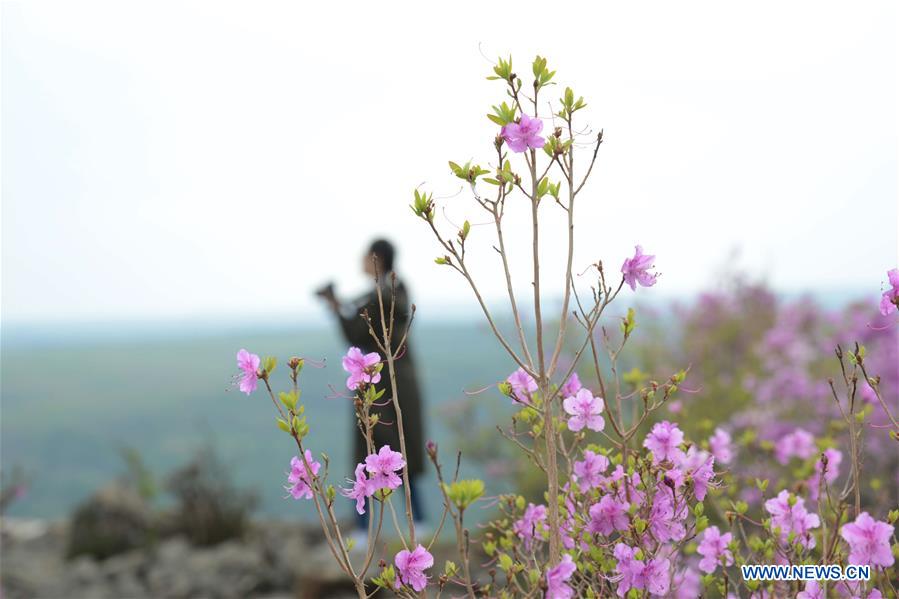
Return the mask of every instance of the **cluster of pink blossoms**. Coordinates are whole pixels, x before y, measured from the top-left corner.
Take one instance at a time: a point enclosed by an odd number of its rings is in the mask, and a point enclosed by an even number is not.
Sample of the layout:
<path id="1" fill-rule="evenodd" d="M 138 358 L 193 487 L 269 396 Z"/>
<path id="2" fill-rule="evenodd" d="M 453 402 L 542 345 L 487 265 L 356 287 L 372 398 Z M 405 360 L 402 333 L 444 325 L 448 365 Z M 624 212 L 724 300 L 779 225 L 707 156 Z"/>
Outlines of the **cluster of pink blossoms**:
<path id="1" fill-rule="evenodd" d="M 547 521 L 547 508 L 543 505 L 535 505 L 531 502 L 527 507 L 521 519 L 517 520 L 513 525 L 512 530 L 523 542 L 528 551 L 536 541 L 542 541 L 542 535 L 550 530 Z"/>
<path id="2" fill-rule="evenodd" d="M 305 463 L 296 455 L 290 461 L 291 469 L 288 475 L 288 483 L 287 490 L 294 499 L 312 499 L 313 495 L 312 481 L 309 476 L 309 470 L 313 477 L 318 475 L 321 464 L 313 459 L 311 452 L 307 449 L 304 453 Z M 308 465 L 308 472 L 306 466 L 306 465 Z"/>
<path id="3" fill-rule="evenodd" d="M 571 599 L 574 595 L 574 591 L 567 583 L 577 568 L 570 555 L 564 554 L 559 564 L 547 571 L 546 576 L 547 588 L 545 594 L 545 599 Z"/>
<path id="4" fill-rule="evenodd" d="M 596 453 L 588 449 L 584 451 L 583 460 L 575 462 L 573 466 L 574 475 L 579 487 L 584 491 L 600 486 L 604 480 L 603 474 L 608 468 L 610 463 L 607 457 Z"/>
<path id="5" fill-rule="evenodd" d="M 394 563 L 398 571 L 398 575 L 395 581 L 395 588 L 400 589 L 404 584 L 412 587 L 416 592 L 420 592 L 425 589 L 428 579 L 424 571 L 433 566 L 434 562 L 433 556 L 420 544 L 412 551 L 402 550 L 395 555 Z"/>
<path id="6" fill-rule="evenodd" d="M 716 428 L 713 435 L 709 439 L 709 445 L 711 453 L 717 462 L 723 464 L 730 464 L 733 459 L 735 451 L 731 436 L 728 432 L 721 428 Z"/>
<path id="7" fill-rule="evenodd" d="M 346 382 L 347 389 L 356 390 L 362 384 L 375 384 L 381 381 L 381 356 L 376 352 L 371 352 L 365 355 L 358 347 L 350 347 L 347 353 L 342 359 L 342 367 L 349 375 Z"/>
<path id="8" fill-rule="evenodd" d="M 623 543 L 617 543 L 614 549 L 614 556 L 617 561 L 618 586 L 617 592 L 620 597 L 624 597 L 630 589 L 645 590 L 655 596 L 663 596 L 669 591 L 670 579 L 669 573 L 670 563 L 668 559 L 658 558 L 647 560 L 640 560 L 636 558 L 637 550 Z"/>
<path id="9" fill-rule="evenodd" d="M 883 599 L 882 595 L 878 589 L 873 588 L 865 592 L 861 587 L 860 583 L 856 583 L 838 582 L 834 587 L 839 596 L 854 599 Z M 796 599 L 827 599 L 827 595 L 824 588 L 819 582 L 813 580 L 806 583 L 804 589 L 796 595 Z"/>
<path id="10" fill-rule="evenodd" d="M 813 435 L 804 429 L 797 427 L 795 430 L 785 435 L 778 440 L 775 445 L 775 456 L 778 462 L 785 465 L 794 457 L 804 460 L 810 458 L 815 452 L 815 443 Z"/>
<path id="11" fill-rule="evenodd" d="M 783 490 L 774 498 L 765 501 L 765 509 L 771 515 L 770 524 L 772 529 L 780 529 L 781 543 L 787 543 L 789 535 L 793 534 L 797 542 L 808 549 L 814 549 L 816 542 L 811 530 L 820 527 L 820 519 L 818 515 L 807 511 L 805 507 L 803 498 L 796 496 L 791 496 L 788 491 Z"/>
<path id="12" fill-rule="evenodd" d="M 627 502 L 618 500 L 614 497 L 609 495 L 603 495 L 598 503 L 594 503 L 589 509 L 589 514 L 590 520 L 588 524 L 587 529 L 590 533 L 608 536 L 615 531 L 623 531 L 628 529 L 630 522 L 628 515 L 628 510 L 629 506 Z"/>
<path id="13" fill-rule="evenodd" d="M 355 480 L 349 480 L 352 486 L 341 489 L 341 495 L 356 501 L 356 510 L 361 516 L 365 511 L 365 500 L 381 490 L 394 490 L 401 485 L 402 481 L 397 472 L 402 470 L 406 464 L 402 454 L 391 449 L 389 445 L 384 445 L 379 451 L 366 457 L 365 462 L 357 465 L 355 469 Z"/>
<path id="14" fill-rule="evenodd" d="M 887 523 L 874 520 L 867 512 L 862 512 L 857 517 L 854 522 L 845 524 L 840 533 L 843 538 L 850 546 L 849 563 L 859 565 L 879 566 L 886 568 L 891 567 L 894 563 L 895 559 L 891 551 L 890 540 L 894 531 L 894 527 Z"/>
<path id="15" fill-rule="evenodd" d="M 734 561 L 732 552 L 728 549 L 728 545 L 732 540 L 732 533 L 721 534 L 717 526 L 711 526 L 704 531 L 702 540 L 698 546 L 697 551 L 703 557 L 699 564 L 699 569 L 707 573 L 713 573 L 719 565 L 729 566 L 733 565 Z"/>

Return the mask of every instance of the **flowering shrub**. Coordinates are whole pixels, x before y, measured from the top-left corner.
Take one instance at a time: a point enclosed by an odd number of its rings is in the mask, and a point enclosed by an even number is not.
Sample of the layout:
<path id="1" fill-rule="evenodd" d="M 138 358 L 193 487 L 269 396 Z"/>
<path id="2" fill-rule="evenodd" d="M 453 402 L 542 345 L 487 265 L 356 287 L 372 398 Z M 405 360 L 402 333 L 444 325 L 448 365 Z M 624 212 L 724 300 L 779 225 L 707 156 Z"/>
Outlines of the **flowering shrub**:
<path id="1" fill-rule="evenodd" d="M 402 414 L 397 398 L 395 364 L 402 356 L 407 331 L 393 331 L 392 280 L 376 285 L 380 315 L 361 314 L 380 352 L 365 354 L 351 347 L 343 361 L 360 431 L 367 441 L 369 454 L 340 491 L 328 482 L 328 458 L 318 462 L 304 443 L 309 429 L 298 383 L 304 360 L 289 359 L 290 390 L 276 394 L 272 386 L 276 360 L 239 352 L 239 387 L 249 395 L 261 379 L 279 415 L 276 425 L 293 438 L 300 455 L 292 460 L 287 487 L 292 498 L 314 502 L 330 552 L 364 598 L 376 585 L 402 596 L 425 596 L 429 589 L 474 597 L 575 597 L 824 596 L 828 593 L 864 597 L 895 596 L 895 523 L 899 513 L 884 502 L 862 502 L 863 441 L 867 432 L 882 435 L 894 453 L 899 430 L 863 344 L 839 353 L 840 383 L 828 385 L 843 422 L 825 440 L 797 426 L 778 435 L 767 450 L 781 465 L 805 464 L 802 478 L 754 476 L 746 489 L 747 477 L 736 470 L 754 439 L 734 439 L 731 423 L 704 432 L 677 417 L 691 369 L 674 364 L 664 377 L 619 372 L 619 359 L 638 325 L 632 308 L 613 331 L 604 312 L 627 285 L 632 293 L 660 282 L 651 256 L 638 244 L 614 281 L 599 259 L 589 267 L 593 283 L 588 291 L 574 286 L 574 206 L 594 168 L 603 137 L 578 121 L 586 102 L 566 87 L 550 113 L 540 114 L 555 75 L 540 56 L 531 65 L 533 80 L 527 83 L 513 71 L 511 59 L 498 61 L 489 79 L 501 82 L 507 98 L 493 108 L 492 166 L 450 162 L 450 171 L 469 186 L 475 206 L 491 228 L 515 326 L 502 332 L 470 272 L 466 244 L 474 229 L 468 220 L 450 233 L 439 219 L 433 194 L 416 189 L 411 211 L 430 229 L 442 251 L 436 261 L 465 280 L 514 370 L 497 388 L 517 409 L 510 425 L 498 430 L 543 476 L 545 492 L 539 504 L 513 494 L 493 498 L 494 516 L 477 534 L 486 562 L 473 564 L 472 533 L 465 525 L 465 513 L 484 498 L 484 482 L 445 476 L 436 445 L 427 444 L 445 504 L 438 532 L 426 539 L 417 534 L 412 512 Z M 558 319 L 545 315 L 539 255 L 542 210 L 561 210 L 566 219 L 567 256 Z M 533 334 L 526 332 L 505 246 L 505 209 L 527 209 L 531 214 Z M 866 583 L 764 582 L 742 580 L 738 566 L 745 564 L 870 564 L 873 578 Z M 339 494 L 369 514 L 369 545 L 358 554 L 342 532 L 333 508 Z M 436 571 L 431 549 L 447 521 L 454 527 L 458 560 Z M 372 568 L 384 521 L 392 523 L 405 548 Z M 401 447 L 374 446 L 372 431 L 379 426 L 397 426 Z M 899 299 L 899 273 L 893 274 L 880 309 L 891 316 Z M 392 401 L 397 422 L 381 422 L 371 408 Z M 753 394 L 763 395 L 768 381 L 760 378 L 751 384 Z M 841 462 L 851 470 L 842 487 L 836 486 Z M 886 424 L 872 429 L 873 408 L 879 408 Z M 404 505 L 405 524 L 396 516 L 396 502 Z M 860 399 L 867 392 L 871 408 Z"/>

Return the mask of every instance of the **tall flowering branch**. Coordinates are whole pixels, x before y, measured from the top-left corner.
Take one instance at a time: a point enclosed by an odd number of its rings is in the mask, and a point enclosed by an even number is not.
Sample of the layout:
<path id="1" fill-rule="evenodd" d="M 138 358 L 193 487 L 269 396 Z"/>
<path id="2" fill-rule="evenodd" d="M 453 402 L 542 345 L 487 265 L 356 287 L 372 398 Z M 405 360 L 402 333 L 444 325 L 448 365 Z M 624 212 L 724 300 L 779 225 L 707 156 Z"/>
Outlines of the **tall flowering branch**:
<path id="1" fill-rule="evenodd" d="M 839 414 L 825 437 L 795 426 L 769 440 L 713 422 L 697 436 L 695 419 L 676 419 L 683 406 L 678 394 L 692 371 L 687 367 L 657 380 L 636 368 L 624 373 L 621 356 L 634 336 L 638 321 L 633 308 L 617 319 L 608 318 L 606 308 L 620 296 L 658 283 L 654 257 L 638 245 L 613 276 L 598 258 L 578 272 L 591 273 L 589 290 L 575 286 L 575 204 L 595 166 L 604 134 L 589 135 L 593 153 L 574 159 L 582 129 L 574 117 L 587 104 L 566 87 L 553 111 L 553 130 L 538 112 L 545 88 L 554 84 L 555 74 L 539 56 L 532 64 L 533 80 L 527 84 L 513 71 L 511 60 L 499 60 L 490 79 L 502 81 L 507 98 L 487 116 L 496 125 L 491 142 L 496 165 L 450 164 L 451 173 L 467 182 L 476 205 L 491 215 L 515 332 L 507 338 L 487 306 L 469 267 L 470 220 L 448 235 L 437 221 L 433 194 L 415 190 L 412 211 L 429 226 L 444 253 L 435 260 L 459 274 L 471 289 L 495 337 L 511 359 L 513 372 L 496 386 L 516 409 L 509 428 L 495 428 L 546 479 L 535 499 L 509 493 L 492 499 L 495 517 L 479 529 L 479 541 L 487 560 L 480 571 L 466 517 L 486 492 L 483 480 L 459 480 L 460 453 L 452 476 L 445 475 L 434 443 L 427 446 L 444 502 L 436 533 L 428 540 L 416 532 L 412 511 L 407 446 L 394 366 L 402 358 L 409 329 L 396 331 L 395 279 L 376 275 L 377 307 L 362 315 L 378 352 L 349 348 L 343 360 L 358 426 L 368 452 L 339 491 L 327 483 L 329 461 L 323 453 L 320 462 L 304 442 L 309 430 L 297 380 L 304 360 L 290 359 L 291 391 L 276 394 L 270 381 L 277 361 L 240 350 L 235 386 L 250 396 L 261 380 L 278 414 L 277 426 L 292 437 L 298 450 L 287 475 L 288 498 L 313 501 L 329 550 L 362 599 L 376 586 L 402 597 L 426 597 L 429 589 L 462 591 L 467 597 L 520 597 L 552 599 L 613 596 L 675 598 L 745 596 L 823 598 L 831 595 L 873 598 L 896 596 L 895 557 L 899 552 L 895 529 L 899 511 L 878 506 L 864 485 L 863 450 L 866 435 L 888 431 L 891 441 L 899 441 L 899 426 L 863 344 L 836 350 L 841 377 L 828 383 Z M 540 206 L 551 197 L 550 208 L 565 211 L 567 246 L 559 321 L 547 321 L 540 257 Z M 534 328 L 532 337 L 525 330 L 507 247 L 506 211 L 520 196 L 522 209 L 530 211 L 529 241 Z M 871 567 L 869 582 L 768 582 L 744 580 L 738 567 L 775 562 L 802 565 L 850 564 Z M 338 494 L 369 519 L 367 551 L 357 557 L 341 531 L 333 507 Z M 389 559 L 380 558 L 377 575 L 369 574 L 386 512 L 404 547 Z M 454 531 L 459 565 L 447 560 L 442 574 L 435 573 L 432 549 L 448 522 Z M 892 270 L 879 307 L 885 317 L 899 309 L 899 271 Z M 374 432 L 378 426 L 397 426 L 399 447 L 376 446 Z M 392 405 L 397 422 L 381 422 L 377 407 Z M 401 495 L 406 515 L 404 528 L 392 501 Z M 876 424 L 870 420 L 876 406 L 884 412 Z M 740 462 L 741 454 L 752 456 L 750 468 Z M 767 457 L 763 470 L 751 470 Z M 779 470 L 792 476 L 768 475 Z"/>

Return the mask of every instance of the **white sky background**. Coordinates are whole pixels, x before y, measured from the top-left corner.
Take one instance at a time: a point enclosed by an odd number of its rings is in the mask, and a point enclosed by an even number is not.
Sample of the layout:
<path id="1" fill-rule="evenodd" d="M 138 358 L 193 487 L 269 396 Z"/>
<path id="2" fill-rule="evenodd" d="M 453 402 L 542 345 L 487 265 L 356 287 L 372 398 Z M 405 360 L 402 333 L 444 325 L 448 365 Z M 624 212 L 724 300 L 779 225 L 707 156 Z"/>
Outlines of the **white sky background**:
<path id="1" fill-rule="evenodd" d="M 739 249 L 741 267 L 786 291 L 852 288 L 875 295 L 897 257 L 896 8 L 890 3 L 713 3 L 527 3 L 409 3 L 403 11 L 378 3 L 142 3 L 2 4 L 2 316 L 4 321 L 147 319 L 319 313 L 311 290 L 332 277 L 344 291 L 360 289 L 360 254 L 373 236 L 386 233 L 398 242 L 400 272 L 409 280 L 423 316 L 435 316 L 438 306 L 473 306 L 470 293 L 450 269 L 433 265 L 437 244 L 407 208 L 416 185 L 450 197 L 463 187 L 447 170 L 446 160 L 489 162 L 496 128 L 483 115 L 504 96 L 500 83 L 485 81 L 491 66 L 482 55 L 514 54 L 518 74 L 528 75 L 534 54 L 547 56 L 561 86 L 547 88 L 552 100 L 569 84 L 590 104 L 581 118 L 606 132 L 599 165 L 578 202 L 577 268 L 601 258 L 615 272 L 637 242 L 656 255 L 662 280 L 644 294 L 684 294 L 709 286 L 733 249 Z M 560 287 L 565 242 L 561 211 L 545 202 L 544 285 Z M 529 232 L 522 198 L 508 221 L 519 290 L 526 295 Z M 471 240 L 485 258 L 477 267 L 487 297 L 500 300 L 504 289 L 486 227 L 475 227 Z M 452 220 L 485 221 L 464 191 L 443 201 Z"/>

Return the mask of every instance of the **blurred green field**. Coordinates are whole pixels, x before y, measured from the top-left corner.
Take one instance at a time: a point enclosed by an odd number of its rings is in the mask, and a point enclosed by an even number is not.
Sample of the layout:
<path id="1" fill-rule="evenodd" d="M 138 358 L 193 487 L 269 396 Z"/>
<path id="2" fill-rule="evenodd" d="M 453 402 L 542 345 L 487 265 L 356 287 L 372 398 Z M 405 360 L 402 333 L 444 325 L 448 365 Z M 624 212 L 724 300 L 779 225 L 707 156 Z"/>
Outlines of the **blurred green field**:
<path id="1" fill-rule="evenodd" d="M 346 391 L 339 358 L 345 349 L 334 328 L 286 327 L 280 330 L 263 326 L 242 331 L 143 329 L 114 331 L 101 337 L 4 332 L 2 351 L 2 417 L 0 445 L 4 473 L 18 465 L 25 469 L 29 482 L 28 496 L 11 507 L 11 515 L 54 518 L 63 516 L 91 492 L 125 470 L 118 450 L 125 445 L 138 449 L 154 472 L 163 473 L 186 462 L 197 448 L 211 441 L 239 484 L 258 493 L 262 515 L 314 518 L 309 505 L 284 499 L 282 487 L 293 444 L 274 425 L 273 407 L 263 391 L 248 397 L 228 387 L 235 371 L 235 352 L 242 347 L 258 353 L 278 356 L 282 361 L 292 354 L 327 361 L 325 369 L 305 368 L 302 377 L 303 398 L 312 430 L 308 444 L 315 452 L 326 452 L 331 458 L 330 482 L 337 483 L 352 472 L 349 457 L 352 416 L 348 399 L 325 399 L 332 394 L 329 386 Z M 428 406 L 427 437 L 439 442 L 446 460 L 466 439 L 454 439 L 443 423 L 442 411 L 465 397 L 463 390 L 484 387 L 504 378 L 512 368 L 487 329 L 473 323 L 419 324 L 412 339 Z M 483 401 L 500 405 L 503 401 L 494 390 L 486 392 Z M 426 483 L 431 505 L 439 505 L 435 485 Z M 463 474 L 478 475 L 479 467 L 470 461 L 464 463 Z M 286 385 L 286 371 L 281 367 L 274 378 Z M 350 514 L 350 501 L 340 503 L 344 514 Z"/>

